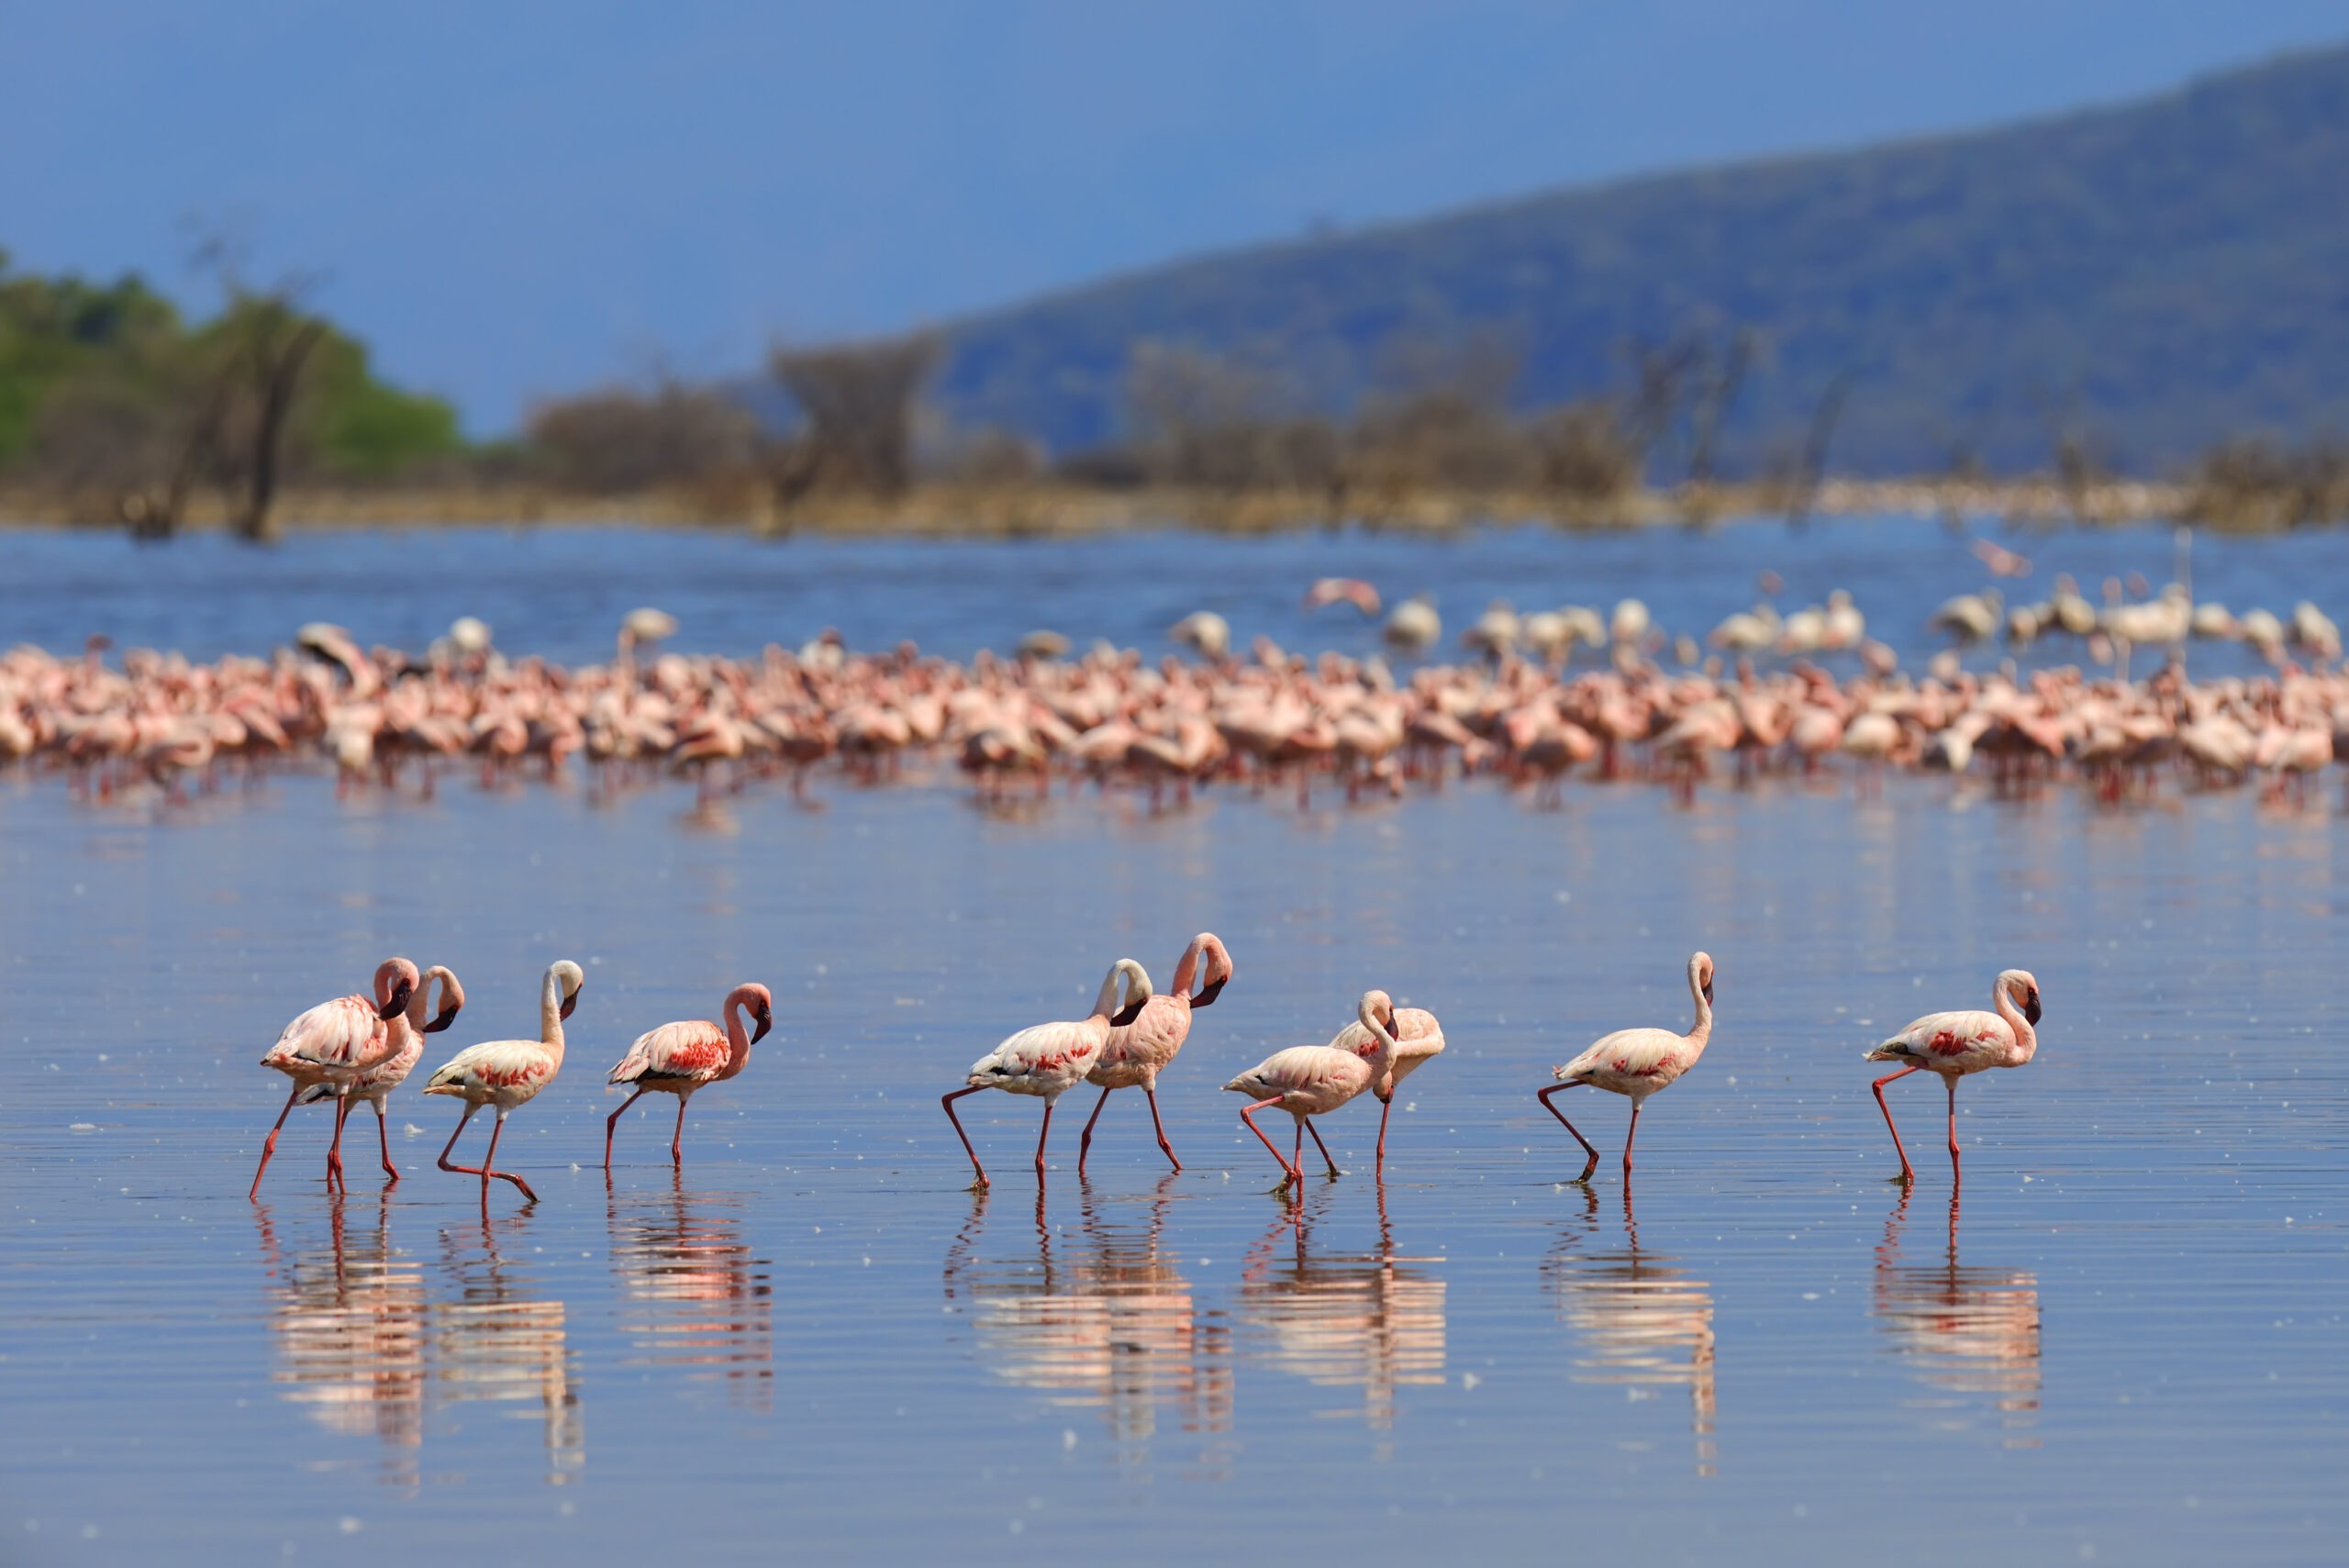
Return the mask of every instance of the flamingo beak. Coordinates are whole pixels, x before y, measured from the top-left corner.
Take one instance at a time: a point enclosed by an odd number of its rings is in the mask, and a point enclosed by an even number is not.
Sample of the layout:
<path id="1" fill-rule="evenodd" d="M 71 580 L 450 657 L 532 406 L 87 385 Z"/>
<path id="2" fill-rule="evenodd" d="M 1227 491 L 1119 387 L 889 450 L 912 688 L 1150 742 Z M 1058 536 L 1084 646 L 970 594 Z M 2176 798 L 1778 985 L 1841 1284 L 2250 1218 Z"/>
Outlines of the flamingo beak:
<path id="1" fill-rule="evenodd" d="M 1191 1001 L 1193 1008 L 1202 1008 L 1212 1005 L 1230 977 L 1226 976 L 1213 981 L 1206 985 Z"/>
<path id="2" fill-rule="evenodd" d="M 1712 980 L 1709 977 L 1701 985 L 1701 992 L 1705 1001 L 1709 1006 L 1712 1006 L 1714 1001 L 1714 989 Z"/>
<path id="3" fill-rule="evenodd" d="M 2034 1026 L 2040 1022 L 2042 1015 L 2041 1000 L 2035 990 L 2027 998 L 2024 1008 L 2024 1014 L 2028 1022 Z"/>
<path id="4" fill-rule="evenodd" d="M 1129 1027 L 1138 1019 L 1146 1003 L 1146 998 L 1132 1003 L 1113 1016 L 1109 1020 L 1113 1028 Z"/>
<path id="5" fill-rule="evenodd" d="M 562 1000 L 559 1012 L 559 1018 L 566 1020 L 572 1016 L 580 995 L 584 990 L 584 984 Z"/>
<path id="6" fill-rule="evenodd" d="M 403 979 L 395 984 L 388 1002 L 379 1008 L 377 1015 L 380 1021 L 389 1021 L 396 1018 L 405 1011 L 413 995 L 413 984 Z"/>
<path id="7" fill-rule="evenodd" d="M 755 1030 L 751 1038 L 753 1044 L 764 1039 L 772 1028 L 773 1018 L 771 1011 L 763 1009 L 757 1016 Z"/>
<path id="8" fill-rule="evenodd" d="M 461 1010 L 462 1004 L 444 1006 L 433 1020 L 423 1027 L 423 1033 L 441 1032 L 452 1025 Z"/>

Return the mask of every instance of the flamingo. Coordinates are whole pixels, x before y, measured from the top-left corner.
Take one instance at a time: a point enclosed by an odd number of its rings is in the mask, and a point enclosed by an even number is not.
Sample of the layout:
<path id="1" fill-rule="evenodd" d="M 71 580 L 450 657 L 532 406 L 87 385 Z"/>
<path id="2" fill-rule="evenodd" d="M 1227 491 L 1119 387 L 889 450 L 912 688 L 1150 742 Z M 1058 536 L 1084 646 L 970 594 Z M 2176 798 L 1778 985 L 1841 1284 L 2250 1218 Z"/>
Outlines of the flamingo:
<path id="1" fill-rule="evenodd" d="M 1948 1092 L 1949 1112 L 1948 1129 L 1954 1180 L 1961 1177 L 1960 1151 L 1954 1126 L 1954 1092 L 1960 1077 L 1988 1069 L 2018 1067 L 2030 1062 L 2036 1051 L 2035 1027 L 2042 1018 L 2040 989 L 2032 973 L 2011 968 L 1999 973 L 1993 986 L 1994 1011 L 1956 1010 L 1930 1014 L 1917 1019 L 1865 1056 L 1868 1062 L 1906 1062 L 1902 1070 L 1874 1082 L 1872 1088 L 1901 1160 L 1900 1182 L 1913 1182 L 1914 1174 L 1884 1096 L 1884 1086 L 1921 1068 L 1943 1075 Z"/>
<path id="2" fill-rule="evenodd" d="M 1241 1112 L 1241 1119 L 1280 1162 L 1285 1176 L 1280 1187 L 1302 1184 L 1301 1148 L 1305 1133 L 1311 1130 L 1332 1179 L 1341 1173 L 1308 1118 L 1331 1112 L 1375 1087 L 1393 1067 L 1397 1048 L 1395 1006 L 1386 992 L 1374 989 L 1364 994 L 1357 1009 L 1360 1026 L 1370 1041 L 1367 1051 L 1358 1051 L 1331 1045 L 1296 1047 L 1281 1050 L 1224 1085 L 1227 1091 L 1247 1094 L 1257 1102 Z M 1293 1156 L 1285 1160 L 1252 1118 L 1266 1106 L 1276 1106 L 1295 1117 L 1297 1128 Z"/>
<path id="3" fill-rule="evenodd" d="M 389 1151 L 385 1105 L 390 1093 L 406 1079 L 421 1056 L 425 1035 L 444 1030 L 452 1024 L 466 1001 L 458 978 L 445 966 L 436 965 L 425 972 L 404 1014 L 406 1028 L 401 1033 L 403 1042 L 393 1054 L 358 1074 L 343 1095 L 348 1099 L 363 1099 L 372 1105 L 377 1117 L 383 1167 L 390 1179 L 385 1186 L 395 1185 L 402 1179 Z M 308 1104 L 337 1095 L 336 1086 L 321 1082 L 301 1092 L 298 1103 Z M 424 1015 L 434 981 L 440 984 L 440 1001 L 437 1016 L 428 1022 Z"/>
<path id="4" fill-rule="evenodd" d="M 1165 1135 L 1155 1101 L 1155 1076 L 1173 1061 L 1187 1039 L 1193 1010 L 1211 1006 L 1235 972 L 1225 944 L 1211 932 L 1199 932 L 1185 951 L 1174 973 L 1172 992 L 1149 994 L 1132 1024 L 1113 1028 L 1085 1081 L 1100 1086 L 1101 1095 L 1081 1135 L 1078 1172 L 1082 1177 L 1094 1129 L 1111 1091 L 1127 1086 L 1141 1086 L 1150 1106 L 1159 1145 L 1178 1173 L 1183 1167 Z M 1190 991 L 1195 973 L 1202 983 L 1196 995 Z"/>
<path id="5" fill-rule="evenodd" d="M 1395 1054 L 1391 1069 L 1372 1088 L 1382 1103 L 1376 1160 L 1377 1170 L 1383 1173 L 1384 1146 L 1393 1097 L 1401 1082 L 1418 1068 L 1442 1052 L 1445 1043 L 1441 1025 L 1430 1010 L 1413 1007 L 1397 1007 L 1394 1013 Z M 1375 1048 L 1375 1038 L 1368 1028 L 1359 1021 L 1347 1024 L 1330 1042 L 1331 1046 L 1364 1056 Z"/>
<path id="6" fill-rule="evenodd" d="M 773 1025 L 773 999 L 766 986 L 746 982 L 728 993 L 721 1009 L 725 1027 L 703 1019 L 668 1023 L 639 1037 L 607 1078 L 608 1084 L 631 1084 L 634 1091 L 607 1119 L 605 1170 L 610 1170 L 613 1138 L 618 1120 L 641 1095 L 655 1090 L 674 1094 L 678 1099 L 677 1123 L 672 1147 L 673 1164 L 682 1165 L 682 1131 L 686 1106 L 693 1093 L 707 1084 L 731 1079 L 746 1066 L 751 1047 L 765 1037 Z M 756 1032 L 746 1035 L 740 1013 L 746 1008 L 756 1021 Z"/>
<path id="7" fill-rule="evenodd" d="M 260 1060 L 260 1064 L 284 1073 L 294 1081 L 286 1100 L 268 1136 L 248 1198 L 257 1200 L 259 1186 L 287 1115 L 307 1089 L 328 1086 L 338 1098 L 334 1141 L 330 1147 L 328 1168 L 329 1185 L 341 1180 L 340 1141 L 349 1105 L 343 1096 L 357 1075 L 395 1053 L 401 1043 L 392 1032 L 393 1020 L 402 1019 L 417 984 L 417 971 L 408 959 L 395 957 L 381 963 L 374 975 L 374 999 L 353 994 L 310 1007 L 286 1025 L 274 1045 Z"/>
<path id="8" fill-rule="evenodd" d="M 1053 1104 L 1061 1095 L 1086 1078 L 1100 1057 L 1113 1029 L 1132 1026 L 1152 995 L 1150 978 L 1139 962 L 1124 957 L 1111 965 L 1090 1013 L 1084 1019 L 1037 1025 L 1010 1035 L 969 1068 L 966 1087 L 941 1095 L 941 1104 L 974 1164 L 976 1189 L 991 1184 L 953 1109 L 954 1100 L 989 1087 L 1044 1099 L 1044 1111 L 1034 1163 L 1041 1184 L 1045 1171 L 1044 1153 Z"/>
<path id="9" fill-rule="evenodd" d="M 486 1042 L 464 1049 L 432 1073 L 423 1093 L 462 1098 L 467 1106 L 437 1162 L 440 1169 L 482 1176 L 482 1197 L 485 1207 L 492 1175 L 512 1182 L 529 1203 L 537 1202 L 535 1192 L 520 1175 L 495 1171 L 495 1151 L 505 1122 L 511 1110 L 533 1097 L 560 1073 L 564 1052 L 563 1021 L 572 1014 L 584 985 L 584 971 L 573 961 L 561 960 L 550 966 L 541 984 L 541 1039 Z M 483 1167 L 465 1167 L 450 1163 L 450 1153 L 470 1120 L 485 1104 L 495 1106 L 495 1122 Z"/>
<path id="10" fill-rule="evenodd" d="M 1630 1097 L 1632 1110 L 1621 1162 L 1627 1179 L 1632 1168 L 1632 1148 L 1644 1098 L 1672 1084 L 1696 1064 L 1709 1042 L 1712 1023 L 1714 962 L 1700 950 L 1688 960 L 1687 978 L 1695 1006 L 1695 1023 L 1685 1036 L 1659 1028 L 1637 1028 L 1612 1032 L 1599 1039 L 1573 1061 L 1553 1070 L 1559 1083 L 1538 1093 L 1537 1097 L 1586 1150 L 1588 1161 L 1576 1181 L 1586 1181 L 1598 1166 L 1598 1153 L 1556 1106 L 1551 1097 L 1569 1087 L 1588 1084 Z"/>

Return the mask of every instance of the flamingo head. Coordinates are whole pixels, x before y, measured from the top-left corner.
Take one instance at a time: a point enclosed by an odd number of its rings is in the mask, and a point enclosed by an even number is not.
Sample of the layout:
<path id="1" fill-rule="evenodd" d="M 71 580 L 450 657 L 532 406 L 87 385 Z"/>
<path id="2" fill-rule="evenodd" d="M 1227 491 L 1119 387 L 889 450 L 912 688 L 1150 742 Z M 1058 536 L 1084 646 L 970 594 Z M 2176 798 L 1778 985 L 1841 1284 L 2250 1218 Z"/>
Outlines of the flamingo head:
<path id="1" fill-rule="evenodd" d="M 1153 993 L 1152 984 L 1145 969 L 1135 959 L 1119 959 L 1107 975 L 1095 1012 L 1108 1014 L 1111 1027 L 1125 1028 L 1136 1021 Z M 1110 1012 L 1118 1000 L 1121 984 L 1125 1000 L 1124 1007 Z"/>
<path id="2" fill-rule="evenodd" d="M 763 985 L 752 984 L 739 988 L 748 1005 L 756 1028 L 751 1038 L 751 1043 L 755 1044 L 765 1038 L 773 1027 L 773 1004 L 771 993 Z"/>
<path id="3" fill-rule="evenodd" d="M 559 1018 L 567 1020 L 573 1014 L 584 983 L 584 972 L 576 962 L 565 960 L 557 962 L 550 970 L 550 976 L 557 981 L 560 986 Z"/>
<path id="4" fill-rule="evenodd" d="M 1201 990 L 1191 999 L 1194 1009 L 1210 1006 L 1236 973 L 1228 951 L 1220 940 L 1211 933 L 1201 932 L 1197 940 L 1204 956 L 1206 964 Z"/>
<path id="5" fill-rule="evenodd" d="M 1709 954 L 1700 951 L 1693 956 L 1690 964 L 1690 976 L 1693 984 L 1708 1006 L 1713 1006 L 1715 965 Z"/>
<path id="6" fill-rule="evenodd" d="M 464 992 L 453 973 L 444 966 L 435 965 L 426 973 L 424 979 L 426 985 L 437 979 L 440 984 L 439 1011 L 431 1021 L 423 1026 L 421 1033 L 443 1032 L 453 1023 L 465 1003 Z"/>
<path id="7" fill-rule="evenodd" d="M 2009 970 L 1999 974 L 1998 983 L 2000 990 L 2013 1001 L 2030 1024 L 2036 1026 L 2042 1018 L 2042 1005 L 2039 986 L 2034 976 L 2027 971 Z"/>
<path id="8" fill-rule="evenodd" d="M 419 982 L 418 972 L 411 962 L 402 958 L 394 958 L 380 965 L 375 976 L 378 1019 L 388 1022 L 405 1013 Z"/>

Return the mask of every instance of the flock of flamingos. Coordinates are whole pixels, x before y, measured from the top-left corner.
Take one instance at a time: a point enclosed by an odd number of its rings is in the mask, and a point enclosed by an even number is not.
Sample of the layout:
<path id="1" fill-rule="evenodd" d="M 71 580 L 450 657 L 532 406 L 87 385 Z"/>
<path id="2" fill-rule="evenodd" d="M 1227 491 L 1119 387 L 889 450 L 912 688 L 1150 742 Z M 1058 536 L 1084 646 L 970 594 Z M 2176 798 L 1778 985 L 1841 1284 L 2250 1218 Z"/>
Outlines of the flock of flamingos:
<path id="1" fill-rule="evenodd" d="M 113 668 L 99 638 L 77 659 L 21 646 L 0 656 L 0 757 L 61 767 L 95 795 L 153 786 L 174 797 L 276 762 L 328 762 L 346 789 L 477 765 L 483 777 L 559 777 L 580 756 L 600 792 L 665 771 L 696 777 L 705 799 L 763 776 L 788 777 L 795 791 L 822 764 L 866 784 L 900 776 L 907 762 L 950 756 L 987 797 L 1085 781 L 1147 789 L 1153 805 L 1218 780 L 1389 794 L 1457 774 L 1498 774 L 1554 803 L 1568 773 L 1654 780 L 1687 795 L 1723 760 L 1739 774 L 1847 761 L 1871 788 L 1887 767 L 1991 771 L 2002 784 L 2075 775 L 2108 799 L 2151 789 L 2169 772 L 2205 786 L 2266 775 L 2273 791 L 2299 793 L 2349 745 L 2349 681 L 2335 625 L 2310 604 L 2286 617 L 2197 603 L 2177 584 L 2132 600 L 2116 581 L 2099 608 L 2064 579 L 2045 604 L 2007 606 L 1995 590 L 1952 598 L 1931 619 L 1954 643 L 1920 674 L 1907 673 L 1845 594 L 1783 617 L 1766 603 L 1724 620 L 1706 640 L 1665 638 L 1639 601 L 1521 615 L 1497 604 L 1465 630 L 1464 662 L 1420 662 L 1442 639 L 1442 621 L 1423 600 L 1397 606 L 1384 622 L 1396 659 L 1293 655 L 1261 637 L 1242 658 L 1222 617 L 1200 611 L 1172 629 L 1198 657 L 1157 662 L 1105 646 L 1074 657 L 1058 633 L 1033 633 L 1010 658 L 982 652 L 966 665 L 899 649 L 854 654 L 832 633 L 748 661 L 659 651 L 676 621 L 651 608 L 627 617 L 611 662 L 574 669 L 499 652 L 481 621 L 462 617 L 422 655 L 362 647 L 341 628 L 314 623 L 270 659 L 229 655 L 211 663 L 133 649 Z M 2014 649 L 2069 636 L 2092 665 L 1967 672 L 1954 647 L 2002 638 Z M 2185 674 L 2186 648 L 2194 638 L 2238 641 L 2266 659 L 2268 673 L 2196 681 Z M 1306 605 L 1385 608 L 1370 584 L 1332 578 L 1313 585 Z M 2147 679 L 2128 678 L 2132 653 L 2159 660 Z"/>
<path id="2" fill-rule="evenodd" d="M 1139 962 L 1122 957 L 1110 967 L 1085 1018 L 1035 1025 L 1012 1033 L 969 1068 L 965 1085 L 941 1099 L 983 1189 L 990 1179 L 954 1112 L 955 1100 L 992 1088 L 1044 1101 L 1034 1165 L 1041 1192 L 1052 1110 L 1060 1095 L 1085 1083 L 1102 1091 L 1080 1139 L 1079 1174 L 1109 1094 L 1123 1087 L 1142 1089 L 1160 1148 L 1177 1173 L 1182 1169 L 1158 1113 L 1157 1080 L 1186 1043 L 1195 1012 L 1211 1005 L 1235 974 L 1230 952 L 1213 933 L 1200 932 L 1183 951 L 1169 992 L 1157 991 Z M 340 1140 L 355 1100 L 374 1108 L 388 1184 L 402 1179 L 389 1151 L 385 1101 L 420 1062 L 426 1035 L 449 1028 L 465 1002 L 462 984 L 444 965 L 420 973 L 406 958 L 392 958 L 377 969 L 373 995 L 346 995 L 313 1006 L 291 1021 L 260 1062 L 292 1080 L 285 1104 L 267 1138 L 250 1195 L 256 1199 L 278 1136 L 295 1104 L 332 1102 L 336 1122 L 326 1171 L 330 1190 L 345 1184 Z M 1431 1012 L 1397 1006 L 1384 990 L 1364 994 L 1354 1018 L 1326 1043 L 1282 1049 L 1222 1085 L 1252 1100 L 1240 1118 L 1281 1166 L 1280 1190 L 1302 1195 L 1302 1141 L 1310 1133 L 1333 1180 L 1341 1174 L 1312 1121 L 1370 1093 L 1383 1103 L 1376 1159 L 1382 1179 L 1387 1118 L 1397 1084 L 1444 1051 L 1443 1030 Z M 493 1178 L 508 1181 L 531 1203 L 537 1195 L 521 1175 L 495 1168 L 496 1147 L 507 1116 L 551 1084 L 565 1061 L 565 1027 L 584 985 L 582 967 L 566 959 L 549 967 L 541 984 L 540 1039 L 492 1041 L 463 1049 L 429 1074 L 422 1093 L 458 1098 L 465 1107 L 437 1162 L 441 1169 L 479 1177 L 485 1213 Z M 1886 1085 L 1920 1069 L 1941 1075 L 1948 1092 L 1952 1176 L 1961 1174 L 1954 1096 L 1962 1076 L 2032 1061 L 2042 1008 L 2038 983 L 2027 971 L 2009 969 L 1995 979 L 1991 1009 L 1930 1013 L 1880 1043 L 1865 1060 L 1902 1064 L 1872 1086 L 1909 1182 L 1915 1176 L 1883 1092 Z M 604 1163 L 608 1177 L 618 1123 L 640 1096 L 657 1090 L 678 1099 L 671 1160 L 681 1168 L 685 1106 L 699 1089 L 737 1076 L 773 1024 L 773 997 L 765 985 L 745 983 L 726 995 L 721 1023 L 696 1019 L 664 1024 L 640 1036 L 607 1079 L 631 1091 L 607 1120 Z M 1631 1109 L 1621 1161 L 1627 1181 L 1642 1104 L 1694 1068 L 1709 1043 L 1713 1023 L 1714 961 L 1700 951 L 1687 963 L 1695 1021 L 1685 1034 L 1663 1028 L 1632 1028 L 1607 1034 L 1563 1066 L 1537 1097 L 1588 1155 L 1576 1182 L 1590 1179 L 1600 1155 L 1553 1101 L 1565 1089 L 1589 1085 L 1628 1097 Z M 473 1118 L 485 1106 L 495 1113 L 487 1150 L 478 1166 L 454 1164 L 450 1157 Z M 1254 1118 L 1268 1108 L 1288 1113 L 1296 1122 L 1292 1151 L 1285 1157 Z"/>

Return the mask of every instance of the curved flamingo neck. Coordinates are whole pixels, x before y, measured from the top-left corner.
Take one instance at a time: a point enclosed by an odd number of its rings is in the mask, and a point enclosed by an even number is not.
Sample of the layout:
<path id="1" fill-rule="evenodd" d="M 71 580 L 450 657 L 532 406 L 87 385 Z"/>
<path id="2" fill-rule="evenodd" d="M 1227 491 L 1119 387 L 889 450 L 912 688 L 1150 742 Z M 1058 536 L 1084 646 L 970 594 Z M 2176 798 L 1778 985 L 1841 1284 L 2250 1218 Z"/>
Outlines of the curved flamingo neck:
<path id="1" fill-rule="evenodd" d="M 551 968 L 542 984 L 541 1005 L 541 1040 L 559 1060 L 564 1049 L 565 1041 L 562 1011 L 562 977 L 558 972 Z"/>
<path id="2" fill-rule="evenodd" d="M 1693 1025 L 1686 1037 L 1697 1049 L 1701 1050 L 1708 1043 L 1713 1021 L 1713 1011 L 1710 1004 L 1705 997 L 1702 985 L 1696 970 L 1692 968 L 1689 978 L 1690 988 L 1695 1007 L 1695 1018 Z"/>
<path id="3" fill-rule="evenodd" d="M 1191 991 L 1207 939 L 1206 933 L 1202 933 L 1191 941 L 1182 953 L 1170 983 L 1170 994 L 1187 996 Z"/>
<path id="4" fill-rule="evenodd" d="M 740 1072 L 746 1062 L 751 1048 L 749 1034 L 743 1020 L 743 1012 L 755 997 L 750 987 L 742 986 L 729 994 L 722 1010 L 729 1056 L 723 1074 L 729 1077 Z"/>
<path id="5" fill-rule="evenodd" d="M 2035 1053 L 2036 1039 L 2034 1029 L 2013 1000 L 2009 987 L 2002 979 L 1994 987 L 1994 1007 L 1998 1014 L 2009 1025 L 2022 1057 L 2027 1060 Z"/>

